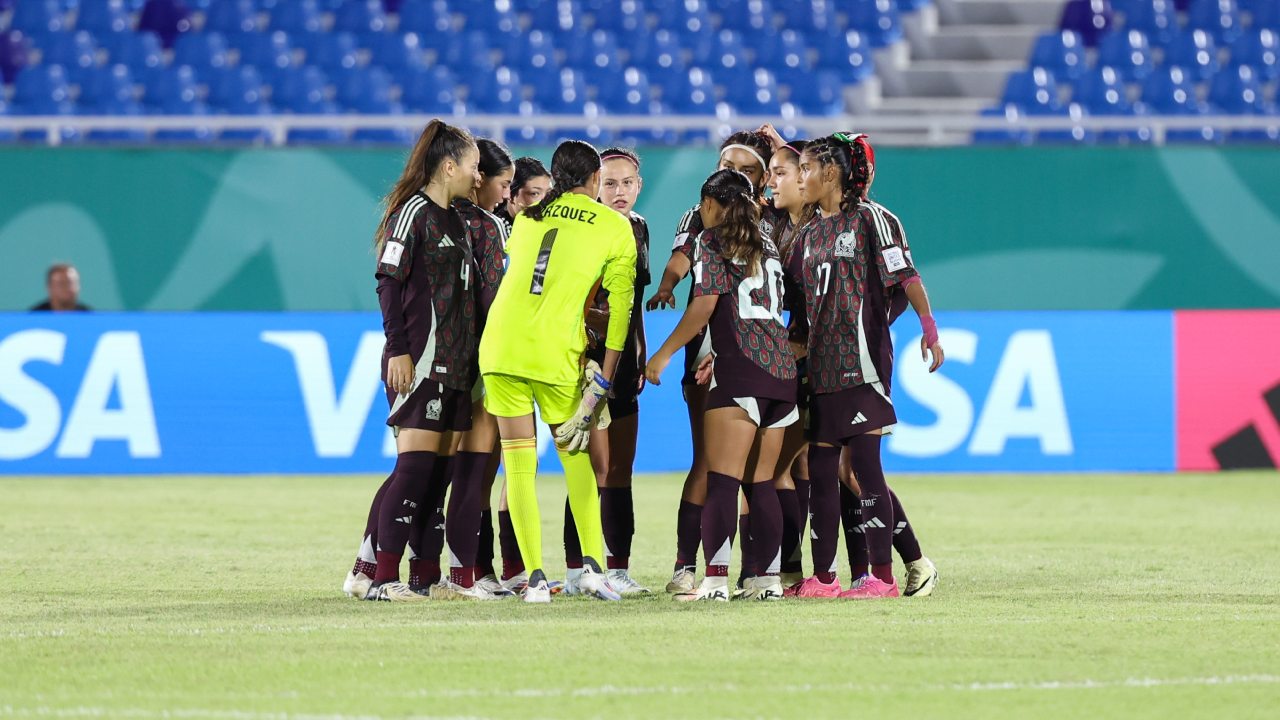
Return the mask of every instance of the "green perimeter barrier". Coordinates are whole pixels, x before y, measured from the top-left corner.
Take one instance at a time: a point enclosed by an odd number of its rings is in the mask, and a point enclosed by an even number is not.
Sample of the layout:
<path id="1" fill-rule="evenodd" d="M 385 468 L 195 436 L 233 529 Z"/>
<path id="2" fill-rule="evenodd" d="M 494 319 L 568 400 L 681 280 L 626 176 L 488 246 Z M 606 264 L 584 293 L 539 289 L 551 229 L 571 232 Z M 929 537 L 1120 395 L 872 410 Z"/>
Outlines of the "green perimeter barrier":
<path id="1" fill-rule="evenodd" d="M 903 219 L 917 261 L 938 309 L 1119 309 L 1276 307 L 1280 302 L 1280 152 L 1245 148 L 1107 149 L 1103 148 L 927 149 L 883 149 L 872 195 Z M 84 301 L 101 310 L 362 310 L 375 309 L 371 236 L 379 215 L 378 198 L 398 176 L 407 150 L 164 150 L 12 148 L 0 152 L 0 309 L 24 309 L 44 297 L 44 270 L 55 261 L 70 261 L 81 269 Z M 642 152 L 645 184 L 637 209 L 650 220 L 656 265 L 662 266 L 675 225 L 716 163 L 714 149 L 655 149 Z M 551 147 L 528 152 L 549 162 Z"/>

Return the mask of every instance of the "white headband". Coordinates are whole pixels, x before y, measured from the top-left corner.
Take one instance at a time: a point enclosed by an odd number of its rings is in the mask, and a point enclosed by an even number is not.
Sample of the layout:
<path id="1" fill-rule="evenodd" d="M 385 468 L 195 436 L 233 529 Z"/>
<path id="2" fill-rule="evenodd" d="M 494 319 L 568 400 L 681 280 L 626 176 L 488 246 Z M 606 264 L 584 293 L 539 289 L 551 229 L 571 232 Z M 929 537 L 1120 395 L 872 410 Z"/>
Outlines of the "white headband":
<path id="1" fill-rule="evenodd" d="M 763 170 L 768 170 L 768 164 L 758 152 L 752 148 L 748 146 L 740 144 L 730 144 L 721 149 L 721 158 L 723 154 L 729 150 L 734 149 L 740 149 L 752 155 L 760 164 Z"/>

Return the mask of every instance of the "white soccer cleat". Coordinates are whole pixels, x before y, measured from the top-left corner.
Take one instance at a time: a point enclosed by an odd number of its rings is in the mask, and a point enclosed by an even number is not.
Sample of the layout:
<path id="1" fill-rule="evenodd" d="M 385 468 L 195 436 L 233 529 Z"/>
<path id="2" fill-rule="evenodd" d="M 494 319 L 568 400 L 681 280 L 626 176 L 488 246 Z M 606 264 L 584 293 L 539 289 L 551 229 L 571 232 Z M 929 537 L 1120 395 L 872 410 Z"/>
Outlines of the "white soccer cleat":
<path id="1" fill-rule="evenodd" d="M 922 557 L 918 560 L 907 564 L 907 576 L 903 595 L 910 597 L 925 597 L 930 595 L 936 587 L 939 575 L 935 565 L 926 557 Z"/>
<path id="2" fill-rule="evenodd" d="M 551 592 L 548 583 L 544 578 L 535 583 L 527 585 L 522 594 L 522 599 L 525 603 L 548 604 L 551 602 Z"/>
<path id="3" fill-rule="evenodd" d="M 574 596 L 580 594 L 579 583 L 583 573 L 584 568 L 571 568 L 566 570 L 566 578 L 564 586 L 564 594 L 568 596 Z"/>
<path id="4" fill-rule="evenodd" d="M 615 601 L 621 600 L 621 595 L 610 583 L 606 575 L 596 572 L 588 567 L 584 567 L 577 583 L 577 587 L 580 593 L 600 600 Z"/>
<path id="5" fill-rule="evenodd" d="M 645 594 L 649 594 L 651 591 L 634 580 L 629 574 L 628 569 L 611 569 L 606 572 L 606 576 L 609 582 L 620 595 Z"/>
<path id="6" fill-rule="evenodd" d="M 508 589 L 493 575 L 489 574 L 475 580 L 475 585 L 483 588 L 498 598 L 511 597 L 514 593 Z"/>
<path id="7" fill-rule="evenodd" d="M 359 599 L 363 598 L 367 595 L 373 580 L 362 572 L 351 571 L 347 575 L 344 581 L 342 589 L 347 596 Z"/>
<path id="8" fill-rule="evenodd" d="M 499 600 L 502 596 L 496 594 L 478 583 L 473 584 L 470 588 L 463 587 L 449 582 L 450 587 L 457 595 L 459 599 L 486 601 Z"/>
<path id="9" fill-rule="evenodd" d="M 398 602 L 417 602 L 426 601 L 428 597 L 413 590 L 404 582 L 394 581 L 370 587 L 363 599 L 371 601 Z"/>
<path id="10" fill-rule="evenodd" d="M 765 601 L 782 600 L 784 589 L 779 576 L 759 576 L 746 579 L 744 586 L 744 594 L 742 599 Z"/>
<path id="11" fill-rule="evenodd" d="M 729 602 L 731 587 L 730 589 L 728 578 L 723 576 L 709 576 L 704 578 L 695 592 L 678 595 L 677 599 L 684 601 L 698 601 Z"/>
<path id="12" fill-rule="evenodd" d="M 696 583 L 696 577 L 693 571 L 687 568 L 682 568 L 674 571 L 672 579 L 665 588 L 666 592 L 678 595 L 692 593 L 695 591 Z"/>
<path id="13" fill-rule="evenodd" d="M 528 575 L 522 572 L 507 579 L 501 582 L 502 587 L 511 593 L 516 594 L 522 593 L 528 585 Z"/>

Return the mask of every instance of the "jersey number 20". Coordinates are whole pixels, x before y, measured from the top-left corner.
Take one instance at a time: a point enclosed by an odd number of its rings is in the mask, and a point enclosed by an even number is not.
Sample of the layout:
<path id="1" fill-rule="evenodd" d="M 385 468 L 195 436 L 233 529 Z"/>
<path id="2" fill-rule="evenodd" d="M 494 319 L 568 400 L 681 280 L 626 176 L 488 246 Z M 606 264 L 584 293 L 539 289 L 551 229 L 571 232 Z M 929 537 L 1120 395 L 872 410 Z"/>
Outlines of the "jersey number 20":
<path id="1" fill-rule="evenodd" d="M 766 320 L 771 319 L 783 324 L 781 301 L 784 293 L 782 264 L 776 258 L 769 258 L 764 261 L 761 273 L 743 280 L 738 287 L 739 317 L 744 320 Z M 751 293 L 767 286 L 769 298 L 767 308 L 753 303 Z"/>

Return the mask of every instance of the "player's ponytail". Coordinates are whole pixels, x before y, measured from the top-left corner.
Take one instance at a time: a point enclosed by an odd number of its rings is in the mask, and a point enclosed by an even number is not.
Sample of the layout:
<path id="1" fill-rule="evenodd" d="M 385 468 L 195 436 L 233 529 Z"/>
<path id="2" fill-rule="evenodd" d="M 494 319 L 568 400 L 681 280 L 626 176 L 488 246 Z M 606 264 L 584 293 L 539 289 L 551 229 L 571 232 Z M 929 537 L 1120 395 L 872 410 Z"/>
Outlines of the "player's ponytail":
<path id="1" fill-rule="evenodd" d="M 553 155 L 551 171 L 553 186 L 540 202 L 523 210 L 524 215 L 536 221 L 542 220 L 545 210 L 565 193 L 577 187 L 585 186 L 593 174 L 597 173 L 601 167 L 600 155 L 593 146 L 586 142 L 575 140 L 568 140 L 559 145 Z"/>
<path id="2" fill-rule="evenodd" d="M 764 252 L 763 240 L 759 228 L 759 206 L 754 193 L 754 187 L 748 178 L 738 170 L 716 170 L 701 187 L 701 198 L 715 200 L 724 210 L 719 224 L 714 227 L 715 236 L 720 240 L 722 251 L 727 258 L 744 263 L 753 274 L 758 272 Z"/>
<path id="3" fill-rule="evenodd" d="M 384 211 L 373 241 L 379 250 L 384 240 L 387 224 L 393 213 L 397 210 L 415 194 L 427 185 L 446 158 L 459 162 L 469 149 L 476 147 L 476 142 L 467 130 L 449 125 L 438 119 L 433 119 L 424 129 L 411 152 L 399 179 L 384 198 Z"/>

